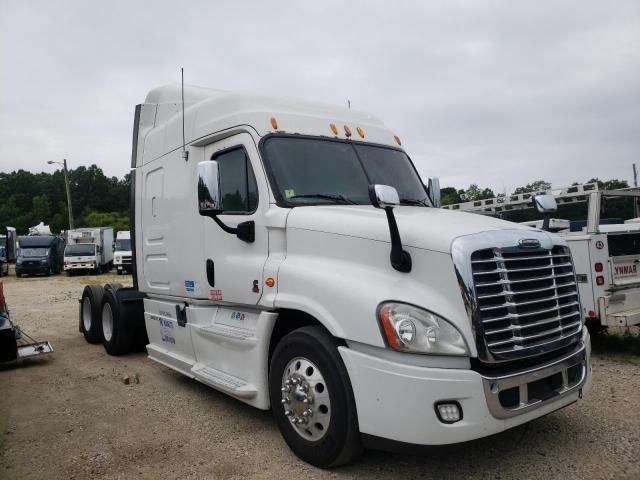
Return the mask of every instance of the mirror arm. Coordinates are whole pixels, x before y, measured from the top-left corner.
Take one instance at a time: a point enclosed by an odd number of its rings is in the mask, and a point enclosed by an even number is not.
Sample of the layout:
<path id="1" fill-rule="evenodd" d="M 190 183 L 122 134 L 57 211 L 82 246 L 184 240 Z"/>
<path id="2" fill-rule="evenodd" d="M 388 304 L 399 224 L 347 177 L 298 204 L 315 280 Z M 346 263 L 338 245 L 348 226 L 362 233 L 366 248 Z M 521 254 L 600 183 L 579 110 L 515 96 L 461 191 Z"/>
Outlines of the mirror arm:
<path id="1" fill-rule="evenodd" d="M 550 223 L 551 215 L 550 213 L 545 213 L 543 217 L 543 221 L 542 228 L 543 231 L 549 231 L 549 227 Z"/>
<path id="2" fill-rule="evenodd" d="M 411 257 L 409 253 L 403 249 L 398 227 L 393 212 L 393 207 L 388 206 L 384 208 L 388 221 L 391 239 L 391 247 L 390 260 L 393 268 L 401 272 L 406 273 L 410 272 L 412 267 Z"/>
<path id="3" fill-rule="evenodd" d="M 221 229 L 227 233 L 236 235 L 239 239 L 248 243 L 253 243 L 255 240 L 255 222 L 253 221 L 240 222 L 236 228 L 230 227 L 222 222 L 217 215 L 209 215 Z"/>
<path id="4" fill-rule="evenodd" d="M 218 217 L 217 215 L 210 215 L 210 216 L 221 229 L 227 233 L 232 234 L 237 234 L 238 229 L 236 228 L 230 227 L 222 222 Z"/>

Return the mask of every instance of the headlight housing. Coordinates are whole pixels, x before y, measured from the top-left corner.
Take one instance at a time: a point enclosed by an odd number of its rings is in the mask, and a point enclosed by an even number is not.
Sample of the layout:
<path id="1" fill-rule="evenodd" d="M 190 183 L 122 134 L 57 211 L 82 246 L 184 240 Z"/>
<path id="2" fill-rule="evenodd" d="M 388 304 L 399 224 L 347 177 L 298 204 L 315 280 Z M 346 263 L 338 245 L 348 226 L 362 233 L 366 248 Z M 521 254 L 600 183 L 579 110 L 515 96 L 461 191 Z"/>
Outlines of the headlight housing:
<path id="1" fill-rule="evenodd" d="M 459 356 L 468 356 L 470 352 L 465 340 L 459 330 L 449 322 L 436 314 L 408 304 L 393 302 L 384 302 L 378 308 L 378 318 L 384 338 L 388 346 L 399 351 L 412 353 Z"/>

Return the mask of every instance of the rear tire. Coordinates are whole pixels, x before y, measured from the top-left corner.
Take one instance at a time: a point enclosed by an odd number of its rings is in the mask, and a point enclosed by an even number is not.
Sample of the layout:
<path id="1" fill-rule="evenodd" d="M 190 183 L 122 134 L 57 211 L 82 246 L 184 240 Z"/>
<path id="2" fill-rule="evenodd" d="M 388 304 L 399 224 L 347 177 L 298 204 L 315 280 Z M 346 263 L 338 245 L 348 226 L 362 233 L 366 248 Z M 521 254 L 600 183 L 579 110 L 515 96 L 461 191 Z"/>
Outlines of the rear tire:
<path id="1" fill-rule="evenodd" d="M 104 291 L 103 287 L 99 285 L 86 285 L 83 291 L 80 304 L 80 330 L 84 335 L 86 341 L 93 344 L 102 342 L 101 306 L 103 301 Z"/>
<path id="2" fill-rule="evenodd" d="M 357 419 L 357 413 L 351 384 L 345 367 L 338 352 L 336 341 L 320 326 L 307 326 L 296 330 L 284 337 L 275 348 L 271 361 L 269 380 L 269 388 L 272 411 L 282 435 L 293 452 L 304 461 L 321 468 L 329 468 L 348 463 L 358 457 L 363 449 Z M 287 385 L 286 380 L 299 382 Z M 283 400 L 289 400 L 283 405 Z"/>
<path id="3" fill-rule="evenodd" d="M 101 316 L 103 333 L 103 344 L 108 354 L 115 356 L 122 355 L 133 351 L 136 335 L 135 321 L 128 317 L 126 310 L 121 303 L 118 293 L 119 288 L 114 285 L 110 285 L 110 288 L 105 288 L 105 292 L 103 300 Z"/>

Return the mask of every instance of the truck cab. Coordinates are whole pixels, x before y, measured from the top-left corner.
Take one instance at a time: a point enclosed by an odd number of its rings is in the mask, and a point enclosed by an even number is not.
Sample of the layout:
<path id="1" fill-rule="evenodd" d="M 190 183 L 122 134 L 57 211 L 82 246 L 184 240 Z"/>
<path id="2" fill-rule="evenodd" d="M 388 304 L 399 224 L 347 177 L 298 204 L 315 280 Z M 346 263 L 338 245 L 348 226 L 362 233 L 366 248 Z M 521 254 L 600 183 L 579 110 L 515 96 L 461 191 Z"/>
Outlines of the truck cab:
<path id="1" fill-rule="evenodd" d="M 132 251 L 130 233 L 129 231 L 118 231 L 116 234 L 114 258 L 114 265 L 116 268 L 117 274 L 120 275 L 126 272 L 131 274 L 132 270 Z"/>
<path id="2" fill-rule="evenodd" d="M 184 111 L 179 87 L 167 86 L 152 90 L 136 109 L 133 140 L 132 179 L 134 203 L 131 234 L 134 260 L 133 289 L 105 288 L 102 316 L 90 313 L 93 294 L 86 286 L 81 305 L 82 330 L 95 341 L 95 321 L 102 321 L 104 345 L 109 353 L 120 354 L 131 348 L 138 317 L 124 313 L 139 298 L 149 358 L 260 409 L 271 409 L 285 441 L 301 459 L 324 468 L 352 461 L 365 446 L 388 442 L 425 445 L 450 444 L 487 436 L 524 423 L 576 402 L 589 389 L 591 374 L 589 335 L 583 323 L 572 258 L 565 241 L 552 234 L 500 220 L 439 209 L 439 188 L 435 179 L 425 188 L 399 137 L 371 114 L 321 104 L 223 92 L 197 87 L 184 87 Z"/>
<path id="3" fill-rule="evenodd" d="M 68 243 L 65 249 L 64 258 L 64 270 L 69 275 L 79 272 L 92 272 L 96 273 L 109 271 L 113 263 L 113 229 L 108 227 L 94 227 L 90 228 L 81 228 L 67 231 Z"/>
<path id="4" fill-rule="evenodd" d="M 29 235 L 18 237 L 18 249 L 16 261 L 16 276 L 42 274 L 48 275 L 60 273 L 62 269 L 63 260 L 64 242 L 62 238 L 52 235 Z"/>

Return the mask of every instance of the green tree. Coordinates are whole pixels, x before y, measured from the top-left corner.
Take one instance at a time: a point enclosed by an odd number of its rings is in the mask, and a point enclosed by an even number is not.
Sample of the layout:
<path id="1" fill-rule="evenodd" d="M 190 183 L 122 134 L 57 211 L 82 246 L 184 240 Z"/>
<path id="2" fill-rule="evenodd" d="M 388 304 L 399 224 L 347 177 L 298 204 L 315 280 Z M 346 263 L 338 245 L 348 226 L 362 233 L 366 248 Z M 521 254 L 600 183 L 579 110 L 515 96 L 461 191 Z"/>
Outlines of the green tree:
<path id="1" fill-rule="evenodd" d="M 527 193 L 531 192 L 544 191 L 550 190 L 552 186 L 551 183 L 547 182 L 543 180 L 537 180 L 523 187 L 519 187 L 514 190 L 513 194 Z"/>
<path id="2" fill-rule="evenodd" d="M 51 212 L 48 199 L 46 194 L 41 194 L 43 195 L 34 196 L 32 200 L 32 209 L 31 214 L 35 225 L 41 221 L 47 223 L 51 216 Z"/>
<path id="3" fill-rule="evenodd" d="M 474 201 L 488 199 L 493 198 L 496 196 L 490 188 L 486 188 L 482 189 L 476 184 L 471 184 L 460 196 L 463 201 Z"/>

